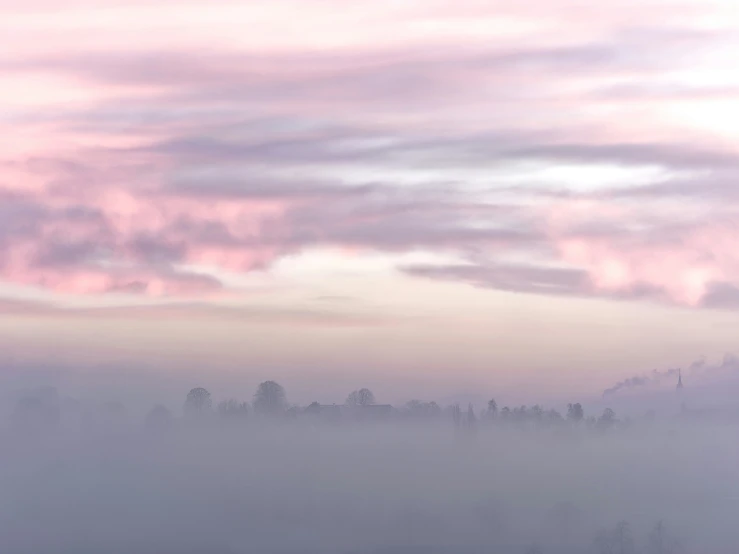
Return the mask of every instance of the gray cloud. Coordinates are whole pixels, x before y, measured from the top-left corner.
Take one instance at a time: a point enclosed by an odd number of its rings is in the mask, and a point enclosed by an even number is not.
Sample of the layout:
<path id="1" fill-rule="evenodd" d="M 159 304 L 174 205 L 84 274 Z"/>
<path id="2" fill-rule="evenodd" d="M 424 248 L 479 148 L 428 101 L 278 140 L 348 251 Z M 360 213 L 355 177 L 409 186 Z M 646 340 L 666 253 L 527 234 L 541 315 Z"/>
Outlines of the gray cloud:
<path id="1" fill-rule="evenodd" d="M 206 177 L 195 177 L 175 179 L 160 189 L 158 193 L 206 198 L 247 199 L 261 199 L 318 200 L 327 201 L 357 198 L 369 198 L 375 195 L 394 192 L 395 188 L 383 183 L 369 183 L 361 185 L 347 185 L 339 181 L 300 179 L 287 180 L 270 177 L 247 177 L 239 179 L 231 177 L 227 176 L 214 175 Z"/>
<path id="2" fill-rule="evenodd" d="M 67 72 L 90 82 L 157 87 L 157 95 L 125 96 L 76 111 L 19 115 L 35 123 L 52 121 L 63 130 L 143 137 L 135 147 L 92 147 L 68 157 L 45 155 L 5 162 L 45 182 L 42 196 L 15 200 L 0 228 L 0 262 L 8 258 L 9 242 L 32 240 L 26 270 L 104 271 L 107 263 L 127 265 L 140 274 L 116 278 L 114 290 L 143 291 L 152 280 L 173 278 L 218 286 L 214 278 L 184 274 L 178 267 L 206 252 L 232 270 L 246 271 L 267 267 L 278 258 L 314 247 L 339 245 L 394 252 L 425 249 L 466 256 L 485 254 L 492 260 L 473 267 L 403 268 L 413 275 L 460 280 L 499 289 L 558 294 L 602 294 L 591 286 L 587 268 L 562 269 L 554 237 L 534 206 L 553 200 L 600 200 L 627 204 L 682 195 L 717 203 L 730 197 L 730 185 L 739 158 L 731 151 L 685 139 L 629 141 L 605 138 L 598 122 L 577 117 L 577 99 L 557 88 L 564 79 L 587 77 L 597 91 L 603 75 L 657 79 L 665 65 L 688 63 L 676 54 L 702 48 L 723 37 L 684 28 L 627 28 L 594 42 L 563 47 L 449 48 L 445 45 L 374 52 L 263 54 L 170 52 L 102 52 L 87 56 L 3 61 L 8 71 L 45 70 Z M 599 193 L 582 193 L 537 182 L 515 187 L 494 178 L 474 192 L 464 183 L 463 173 L 514 168 L 529 162 L 552 164 L 612 164 L 622 167 L 660 166 L 677 175 L 672 181 Z M 686 234 L 707 224 L 709 219 L 661 217 L 656 209 L 651 220 L 599 221 L 596 217 L 573 222 L 562 234 L 567 238 L 597 239 L 626 248 L 683 244 Z M 92 205 L 85 195 L 121 191 L 152 203 L 152 222 L 131 232 L 116 230 L 110 218 L 115 206 Z M 227 203 L 233 212 L 253 201 L 278 202 L 282 213 L 263 217 L 244 213 L 227 221 L 218 210 L 208 213 L 208 203 Z M 668 298 L 661 286 L 635 282 L 607 295 L 625 298 Z M 464 127 L 454 124 L 454 109 L 487 116 L 494 124 Z M 702 197 L 699 183 L 684 175 L 709 170 L 725 176 L 725 185 L 716 181 Z M 336 176 L 349 171 L 384 175 L 353 185 Z M 390 173 L 423 174 L 412 186 L 393 182 Z M 514 266 L 494 257 L 511 252 L 531 262 Z M 426 176 L 434 170 L 461 174 L 454 183 Z M 436 114 L 451 109 L 449 120 L 433 116 L 420 122 L 411 113 Z M 710 294 L 707 303 L 729 302 L 726 291 Z M 72 208 L 51 208 L 44 195 Z M 572 108 L 574 116 L 563 123 L 558 114 Z M 73 237 L 64 235 L 73 222 L 78 227 Z"/>
<path id="3" fill-rule="evenodd" d="M 581 270 L 519 264 L 485 263 L 479 264 L 448 266 L 429 266 L 417 265 L 405 267 L 404 270 L 411 275 L 437 279 L 464 281 L 473 285 L 517 292 L 524 292 L 548 294 L 581 295 L 589 291 L 589 285 L 586 273 Z"/>
<path id="4" fill-rule="evenodd" d="M 712 285 L 703 300 L 703 306 L 710 308 L 739 309 L 739 287 L 728 283 L 718 283 Z"/>
<path id="5" fill-rule="evenodd" d="M 660 166 L 678 171 L 691 170 L 736 170 L 739 166 L 739 156 L 732 151 L 686 143 L 637 141 L 625 143 L 603 141 L 596 136 L 576 138 L 585 131 L 580 128 L 553 127 L 549 130 L 527 131 L 512 128 L 491 132 L 464 134 L 428 135 L 398 130 L 390 132 L 362 128 L 338 130 L 329 127 L 289 133 L 275 133 L 274 137 L 250 136 L 224 139 L 222 130 L 217 126 L 190 136 L 185 135 L 141 148 L 141 152 L 165 156 L 180 162 L 184 166 L 208 163 L 245 165 L 251 162 L 264 166 L 289 164 L 294 166 L 355 163 L 374 164 L 390 167 L 488 167 L 496 163 L 516 161 L 545 161 L 568 163 L 603 164 L 608 163 L 623 166 Z"/>
<path id="6" fill-rule="evenodd" d="M 0 315 L 18 317 L 73 318 L 78 317 L 87 319 L 158 320 L 168 321 L 181 319 L 211 321 L 225 321 L 237 323 L 253 323 L 279 325 L 292 325 L 316 327 L 371 327 L 402 324 L 416 321 L 416 318 L 395 315 L 390 316 L 363 310 L 349 312 L 327 309 L 324 304 L 345 300 L 335 297 L 315 299 L 321 302 L 322 306 L 299 308 L 289 308 L 240 305 L 228 305 L 200 302 L 166 302 L 142 304 L 89 307 L 76 305 L 68 305 L 45 301 L 27 300 L 0 297 Z M 139 284 L 132 282 L 128 287 L 145 286 L 145 282 Z M 125 291 L 124 286 L 118 292 Z"/>
<path id="7" fill-rule="evenodd" d="M 151 264 L 168 264 L 182 261 L 186 258 L 187 244 L 183 241 L 170 241 L 157 236 L 147 235 L 139 235 L 132 238 L 125 246 L 126 249 L 134 259 Z"/>
<path id="8" fill-rule="evenodd" d="M 6 70 L 53 69 L 68 71 L 92 80 L 113 83 L 161 85 L 183 88 L 214 88 L 235 84 L 254 92 L 276 95 L 290 89 L 301 97 L 313 90 L 324 94 L 329 89 L 339 90 L 344 94 L 354 91 L 366 98 L 379 92 L 386 96 L 415 94 L 430 84 L 442 85 L 441 75 L 472 70 L 489 72 L 496 71 L 602 72 L 607 73 L 617 70 L 644 71 L 676 63 L 675 54 L 682 54 L 682 60 L 702 47 L 707 49 L 726 36 L 719 32 L 674 27 L 632 26 L 595 41 L 566 46 L 532 46 L 472 48 L 450 48 L 448 44 L 427 44 L 422 48 L 409 48 L 380 51 L 271 53 L 253 54 L 211 51 L 205 52 L 158 51 L 135 54 L 114 51 L 75 57 L 5 60 L 2 64 Z"/>

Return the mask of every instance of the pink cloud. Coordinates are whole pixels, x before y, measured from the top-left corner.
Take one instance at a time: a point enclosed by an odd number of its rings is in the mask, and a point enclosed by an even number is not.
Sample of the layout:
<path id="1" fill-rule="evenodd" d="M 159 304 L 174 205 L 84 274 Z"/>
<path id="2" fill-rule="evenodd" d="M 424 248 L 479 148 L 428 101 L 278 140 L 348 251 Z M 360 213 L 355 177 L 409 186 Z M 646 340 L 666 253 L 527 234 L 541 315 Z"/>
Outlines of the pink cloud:
<path id="1" fill-rule="evenodd" d="M 739 278 L 739 258 L 736 247 L 736 225 L 732 220 L 732 212 L 724 209 L 706 212 L 696 205 L 676 209 L 656 199 L 648 203 L 639 205 L 608 200 L 591 200 L 580 203 L 572 202 L 567 210 L 560 205 L 551 221 L 550 228 L 551 238 L 562 260 L 587 272 L 594 290 L 609 293 L 631 293 L 643 286 L 659 291 L 675 302 L 696 307 L 703 303 L 714 285 L 724 283 L 736 283 Z M 586 231 L 589 225 L 604 231 Z"/>
<path id="2" fill-rule="evenodd" d="M 202 295 L 220 289 L 220 284 L 214 279 L 204 275 L 182 273 L 165 276 L 157 273 L 138 270 L 118 270 L 82 269 L 66 270 L 50 268 L 38 269 L 30 267 L 25 263 L 16 264 L 6 264 L 4 271 L 5 279 L 9 281 L 39 286 L 62 294 L 96 294 L 114 292 L 141 294 L 152 296 L 181 296 Z"/>
<path id="3" fill-rule="evenodd" d="M 564 260 L 578 267 L 585 268 L 596 290 L 607 292 L 621 292 L 628 293 L 641 286 L 646 285 L 665 292 L 672 301 L 693 306 L 699 305 L 704 299 L 712 284 L 723 281 L 727 276 L 720 265 L 700 261 L 701 253 L 687 245 L 681 248 L 657 247 L 650 246 L 624 250 L 619 248 L 617 244 L 609 244 L 603 241 L 573 240 L 565 240 L 558 246 Z"/>
<path id="4" fill-rule="evenodd" d="M 704 53 L 732 52 L 731 25 L 738 20 L 719 2 L 607 2 L 591 6 L 568 0 L 547 3 L 440 1 L 413 4 L 288 0 L 255 6 L 237 2 L 91 3 L 79 0 L 64 9 L 45 0 L 34 0 L 23 6 L 0 2 L 0 27 L 18 47 L 12 58 L 0 56 L 0 98 L 13 112 L 0 114 L 0 199 L 0 278 L 68 293 L 98 293 L 122 290 L 153 295 L 201 295 L 223 286 L 205 271 L 247 272 L 266 268 L 283 256 L 322 245 L 350 252 L 426 250 L 470 259 L 475 267 L 415 272 L 517 290 L 625 296 L 646 292 L 689 305 L 702 305 L 718 284 L 739 284 L 733 225 L 725 222 L 736 201 L 723 191 L 703 200 L 703 214 L 670 190 L 638 200 L 597 194 L 597 181 L 585 192 L 569 184 L 531 183 L 550 195 L 533 195 L 527 186 L 503 191 L 493 174 L 511 178 L 531 164 L 592 169 L 596 181 L 599 167 L 656 168 L 671 176 L 721 170 L 730 182 L 739 172 L 737 138 L 717 114 L 713 123 L 691 127 L 673 116 L 685 102 L 704 107 L 717 92 L 730 101 L 738 84 L 695 74 L 695 87 L 684 85 L 684 75 L 698 66 L 715 72 L 722 64 Z"/>

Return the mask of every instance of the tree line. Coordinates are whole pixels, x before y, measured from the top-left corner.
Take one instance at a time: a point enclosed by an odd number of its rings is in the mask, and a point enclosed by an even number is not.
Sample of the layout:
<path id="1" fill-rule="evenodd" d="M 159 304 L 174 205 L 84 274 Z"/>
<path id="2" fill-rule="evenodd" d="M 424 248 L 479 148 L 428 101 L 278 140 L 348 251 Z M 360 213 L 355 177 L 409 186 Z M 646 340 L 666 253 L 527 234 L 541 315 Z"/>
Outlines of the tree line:
<path id="1" fill-rule="evenodd" d="M 250 418 L 265 419 L 294 419 L 304 417 L 339 419 L 358 416 L 421 420 L 450 420 L 458 427 L 473 429 L 479 424 L 495 423 L 512 425 L 553 427 L 567 425 L 582 425 L 593 428 L 606 429 L 625 423 L 618 420 L 612 409 L 606 409 L 598 417 L 586 416 L 581 403 L 571 403 L 564 414 L 554 409 L 545 409 L 539 405 L 506 407 L 500 408 L 493 398 L 478 415 L 471 403 L 464 411 L 458 404 L 443 407 L 433 401 L 411 400 L 398 407 L 378 404 L 374 393 L 366 387 L 350 392 L 343 403 L 326 405 L 315 402 L 302 406 L 289 404 L 284 386 L 269 379 L 259 384 L 250 402 L 230 397 L 215 404 L 210 392 L 205 387 L 195 387 L 188 392 L 183 403 L 182 415 L 189 420 L 217 417 L 223 420 L 242 421 Z M 55 389 L 44 387 L 30 392 L 19 399 L 12 414 L 12 422 L 25 427 L 53 425 L 60 417 L 61 407 Z M 175 420 L 177 416 L 167 407 L 158 403 L 147 414 L 144 421 L 151 426 L 161 426 Z M 103 405 L 104 416 L 111 419 L 122 418 L 127 410 L 120 402 L 108 402 Z"/>

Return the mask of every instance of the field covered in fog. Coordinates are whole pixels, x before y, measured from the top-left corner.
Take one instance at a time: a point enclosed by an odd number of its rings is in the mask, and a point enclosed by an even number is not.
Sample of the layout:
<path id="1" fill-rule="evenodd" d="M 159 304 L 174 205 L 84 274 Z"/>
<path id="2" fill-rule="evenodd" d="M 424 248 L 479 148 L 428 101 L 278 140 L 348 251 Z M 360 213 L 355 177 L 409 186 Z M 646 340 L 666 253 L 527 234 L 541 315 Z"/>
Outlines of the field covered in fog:
<path id="1" fill-rule="evenodd" d="M 236 422 L 213 418 L 205 420 L 174 420 L 165 426 L 146 426 L 134 421 L 32 434 L 6 428 L 0 459 L 0 549 L 15 553 L 158 553 L 357 552 L 533 553 L 734 552 L 739 540 L 739 446 L 736 426 L 660 421 L 604 430 L 588 429 L 584 424 L 541 428 L 481 423 L 473 429 L 455 427 L 446 418 L 421 422 L 337 423 L 246 419 Z"/>

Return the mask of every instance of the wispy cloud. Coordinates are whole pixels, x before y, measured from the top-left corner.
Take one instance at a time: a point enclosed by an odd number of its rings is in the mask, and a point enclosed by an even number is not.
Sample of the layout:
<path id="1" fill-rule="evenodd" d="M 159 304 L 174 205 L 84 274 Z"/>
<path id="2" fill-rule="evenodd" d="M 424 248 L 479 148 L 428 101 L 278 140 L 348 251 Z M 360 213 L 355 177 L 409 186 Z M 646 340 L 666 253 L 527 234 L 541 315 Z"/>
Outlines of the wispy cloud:
<path id="1" fill-rule="evenodd" d="M 380 4 L 361 10 L 327 1 L 299 5 L 309 22 L 277 43 L 264 28 L 285 29 L 284 9 L 298 9 L 293 1 L 260 11 L 227 3 L 187 5 L 77 5 L 74 17 L 40 1 L 34 9 L 2 5 L 3 29 L 25 30 L 17 55 L 0 58 L 12 112 L 0 113 L 4 152 L 0 165 L 0 279 L 65 292 L 120 292 L 200 297 L 228 289 L 219 273 L 265 270 L 284 257 L 324 246 L 364 251 L 444 253 L 466 262 L 460 265 L 399 267 L 408 274 L 518 292 L 653 299 L 696 306 L 734 307 L 739 271 L 734 245 L 737 200 L 732 184 L 739 173 L 737 137 L 711 103 L 718 98 L 734 99 L 739 84 L 718 71 L 729 66 L 723 55 L 734 48 L 731 30 L 737 22 L 718 2 L 648 3 L 638 10 L 640 26 L 634 26 L 634 8 L 613 1 L 562 20 L 570 3 L 560 0 L 550 5 L 429 2 L 423 9 Z M 382 41 L 370 26 L 356 26 L 362 18 L 404 32 Z M 586 172 L 588 187 L 573 186 L 569 175 Z M 625 176 L 616 188 L 606 176 L 615 167 Z M 687 110 L 704 115 L 694 126 L 680 117 Z M 482 31 L 475 21 L 505 27 L 509 32 Z M 647 168 L 654 176 L 634 182 L 628 176 Z M 59 17 L 53 30 L 40 9 Z M 209 18 L 215 27 L 199 24 L 196 14 Z M 135 20 L 145 23 L 132 41 Z M 203 37 L 217 37 L 206 50 Z M 356 24 L 352 34 L 340 22 Z M 161 29 L 170 29 L 168 47 Z"/>
<path id="2" fill-rule="evenodd" d="M 243 305 L 230 305 L 188 301 L 156 303 L 144 303 L 95 306 L 0 298 L 0 315 L 10 315 L 14 317 L 57 318 L 66 319 L 79 317 L 87 319 L 91 318 L 105 320 L 157 320 L 170 321 L 185 317 L 192 321 L 221 321 L 243 323 L 256 322 L 263 324 L 320 327 L 369 327 L 398 325 L 414 320 L 409 318 L 354 311 L 330 309 L 326 306 L 286 308 Z"/>

